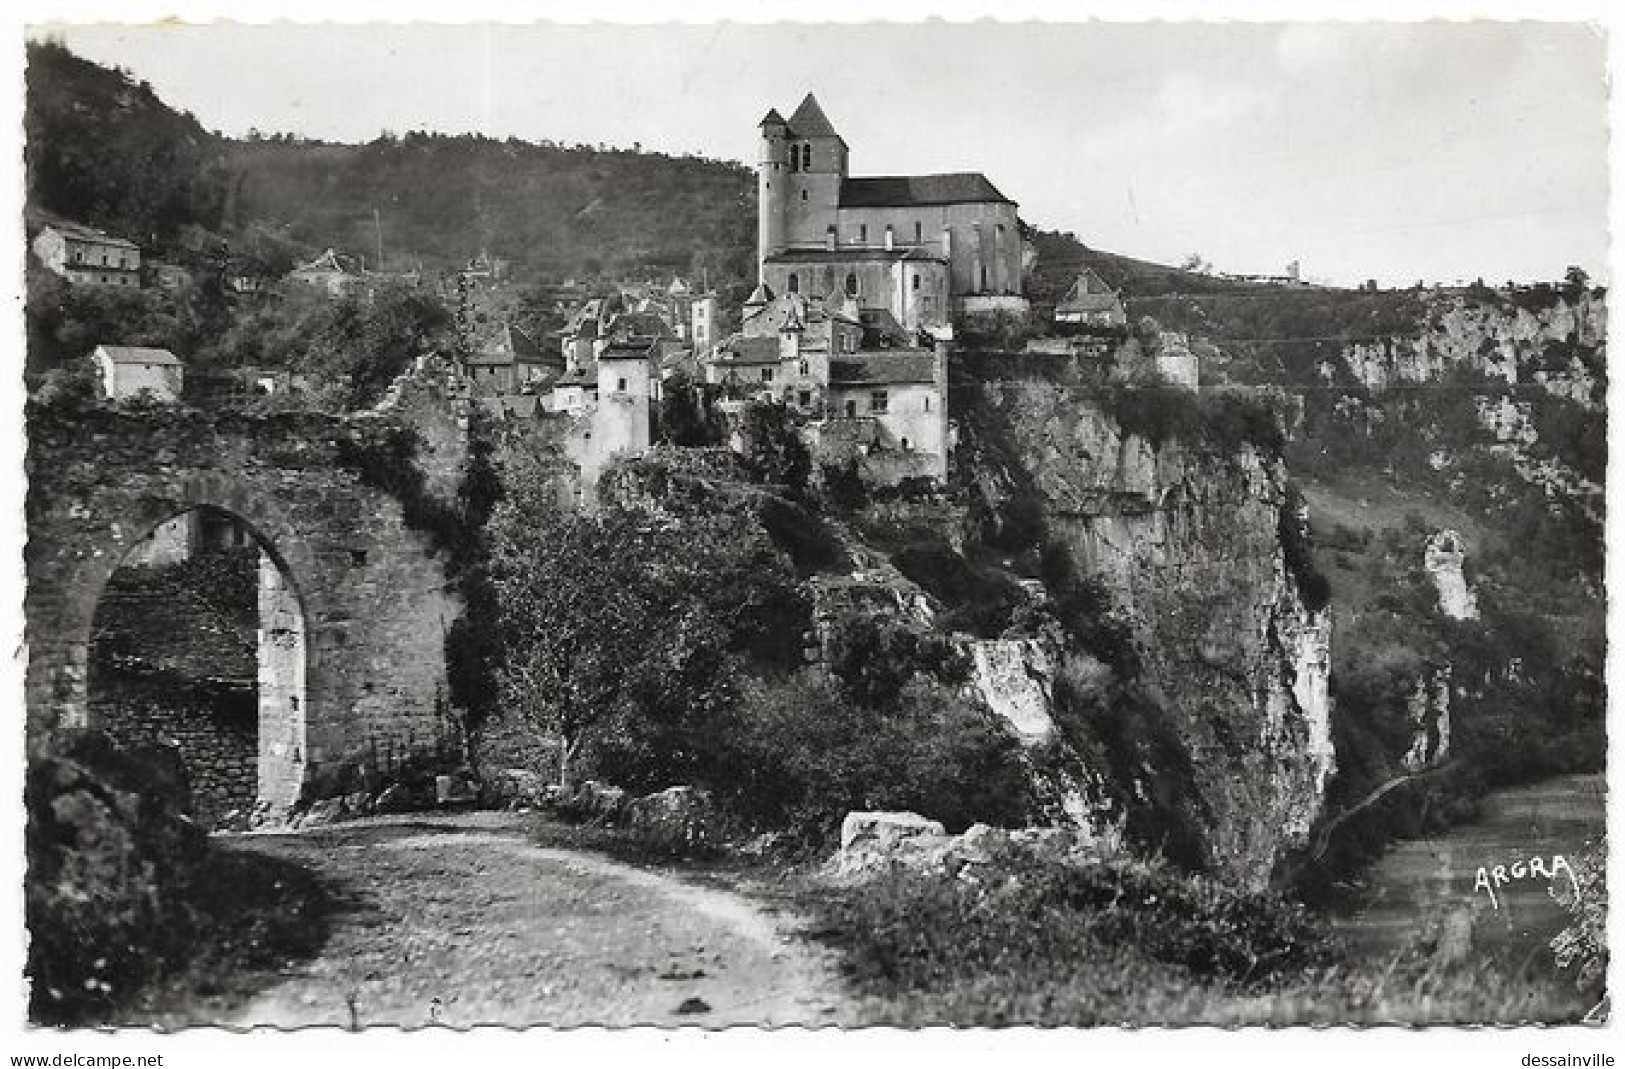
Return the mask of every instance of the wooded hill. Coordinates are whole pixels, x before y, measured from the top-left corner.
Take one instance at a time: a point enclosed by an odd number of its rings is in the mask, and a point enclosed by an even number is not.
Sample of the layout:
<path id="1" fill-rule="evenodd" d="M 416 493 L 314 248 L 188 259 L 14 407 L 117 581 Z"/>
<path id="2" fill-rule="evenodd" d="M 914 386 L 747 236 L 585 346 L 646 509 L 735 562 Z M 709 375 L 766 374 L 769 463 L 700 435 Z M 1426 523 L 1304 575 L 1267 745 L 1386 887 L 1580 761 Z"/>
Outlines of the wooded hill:
<path id="1" fill-rule="evenodd" d="M 411 132 L 355 145 L 310 141 L 283 134 L 239 140 L 205 130 L 191 114 L 174 111 L 132 75 L 86 61 L 47 41 L 27 46 L 28 203 L 33 215 L 56 214 L 128 236 L 158 253 L 185 260 L 219 236 L 238 257 L 263 257 L 273 269 L 331 246 L 376 261 L 381 234 L 385 269 L 457 267 L 484 248 L 533 280 L 636 272 L 708 274 L 712 284 L 725 284 L 751 273 L 754 244 L 753 175 L 740 163 L 626 150 Z"/>

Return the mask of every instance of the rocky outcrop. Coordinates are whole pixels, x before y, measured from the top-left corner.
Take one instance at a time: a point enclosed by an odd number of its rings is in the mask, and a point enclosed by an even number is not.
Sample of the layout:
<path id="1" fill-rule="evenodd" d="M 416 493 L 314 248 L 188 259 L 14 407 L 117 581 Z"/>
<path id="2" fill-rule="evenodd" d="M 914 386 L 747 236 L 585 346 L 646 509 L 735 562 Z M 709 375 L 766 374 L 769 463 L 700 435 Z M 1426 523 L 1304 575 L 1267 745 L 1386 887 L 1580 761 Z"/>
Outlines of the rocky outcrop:
<path id="1" fill-rule="evenodd" d="M 1305 607 L 1281 544 L 1281 513 L 1287 502 L 1286 472 L 1280 459 L 1244 442 L 1232 447 L 1152 440 L 1124 432 L 1099 402 L 1064 386 L 1026 381 L 1001 383 L 978 399 L 987 409 L 972 421 L 966 472 L 990 501 L 1010 495 L 1019 481 L 1042 499 L 1051 545 L 1067 554 L 1079 575 L 1103 585 L 1127 628 L 1139 663 L 1138 685 L 1162 708 L 1174 738 L 1164 760 L 1184 782 L 1204 863 L 1249 886 L 1261 886 L 1280 853 L 1306 841 L 1334 764 L 1328 699 L 1330 614 Z M 1115 786 L 1122 793 L 1145 796 L 1155 790 L 1149 770 Z M 1024 704 L 1023 688 L 1011 688 L 1007 704 Z M 996 427 L 1001 442 L 974 441 Z"/>
<path id="2" fill-rule="evenodd" d="M 973 640 L 968 645 L 974 667 L 972 678 L 975 689 L 986 706 L 997 714 L 1029 745 L 1049 740 L 1054 736 L 1055 726 L 1050 712 L 1054 667 L 1048 644 L 1036 639 Z"/>
<path id="3" fill-rule="evenodd" d="M 1394 385 L 1438 381 L 1454 368 L 1464 367 L 1509 384 L 1534 383 L 1556 396 L 1590 407 L 1600 403 L 1598 371 L 1583 358 L 1586 353 L 1599 352 L 1606 340 L 1606 305 L 1604 299 L 1585 292 L 1576 297 L 1555 297 L 1540 307 L 1503 300 L 1490 302 L 1457 295 L 1432 298 L 1427 329 L 1415 338 L 1391 338 L 1348 345 L 1341 357 L 1351 375 L 1368 390 L 1379 393 Z"/>
<path id="4" fill-rule="evenodd" d="M 863 880 L 890 872 L 947 876 L 963 880 L 978 880 L 1034 865 L 1080 865 L 1115 856 L 1121 845 L 1103 843 L 1080 828 L 1049 827 L 1006 830 L 978 823 L 957 836 L 947 835 L 941 825 L 912 813 L 854 813 L 846 815 L 841 846 L 825 868 L 827 875 L 844 880 Z"/>
<path id="5" fill-rule="evenodd" d="M 1424 553 L 1424 567 L 1432 579 L 1438 594 L 1441 611 L 1447 616 L 1457 620 L 1478 618 L 1476 598 L 1468 588 L 1463 571 L 1465 556 L 1464 542 L 1457 532 L 1446 529 L 1438 532 L 1427 541 Z"/>
<path id="6" fill-rule="evenodd" d="M 1400 762 L 1408 772 L 1416 773 L 1444 761 L 1449 753 L 1451 725 L 1450 701 L 1452 672 L 1449 666 L 1432 666 L 1418 679 L 1414 690 L 1407 700 L 1406 705 L 1412 730 L 1412 742 Z"/>

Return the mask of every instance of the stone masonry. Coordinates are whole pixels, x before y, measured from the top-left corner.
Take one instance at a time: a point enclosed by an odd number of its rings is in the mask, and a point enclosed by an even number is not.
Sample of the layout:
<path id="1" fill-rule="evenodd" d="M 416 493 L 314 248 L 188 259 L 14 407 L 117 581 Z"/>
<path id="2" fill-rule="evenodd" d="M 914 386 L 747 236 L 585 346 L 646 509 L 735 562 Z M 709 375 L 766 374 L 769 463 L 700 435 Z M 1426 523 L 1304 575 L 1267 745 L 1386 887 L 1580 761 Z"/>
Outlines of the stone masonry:
<path id="1" fill-rule="evenodd" d="M 38 409 L 29 413 L 25 628 L 28 657 L 25 688 L 30 753 L 41 753 L 56 732 L 98 725 L 87 696 L 87 656 L 93 617 L 102 589 L 128 552 L 159 524 L 192 508 L 211 506 L 241 520 L 265 552 L 260 583 L 262 677 L 272 657 L 272 686 L 262 688 L 259 733 L 279 746 L 277 762 L 260 755 L 259 796 L 283 810 L 321 770 L 382 743 L 397 752 L 434 745 L 445 731 L 445 633 L 462 609 L 429 536 L 407 525 L 401 500 L 365 480 L 354 464 L 355 442 L 401 416 L 373 415 L 348 420 L 309 412 L 260 417 L 174 408 L 138 412 L 96 407 L 67 413 Z M 434 448 L 436 467 L 448 464 L 444 448 Z"/>

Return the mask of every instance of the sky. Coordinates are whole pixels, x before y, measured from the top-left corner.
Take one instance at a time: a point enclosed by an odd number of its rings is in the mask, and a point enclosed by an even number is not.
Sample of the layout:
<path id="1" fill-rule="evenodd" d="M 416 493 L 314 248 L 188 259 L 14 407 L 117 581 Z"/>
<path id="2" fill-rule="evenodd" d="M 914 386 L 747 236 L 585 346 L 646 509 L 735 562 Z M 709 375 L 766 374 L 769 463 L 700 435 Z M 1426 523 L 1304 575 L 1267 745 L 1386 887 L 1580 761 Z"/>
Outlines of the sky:
<path id="1" fill-rule="evenodd" d="M 1273 274 L 1298 259 L 1306 274 L 1339 283 L 1559 278 L 1571 262 L 1605 277 L 1608 197 L 1606 46 L 1601 30 L 1575 22 L 955 24 L 939 21 L 910 24 L 473 25 L 34 25 L 89 59 L 126 68 L 211 128 L 239 136 L 253 129 L 352 142 L 413 128 L 686 152 L 755 163 L 758 119 L 772 106 L 787 114 L 811 90 L 849 145 L 854 175 L 981 170 L 1039 227 L 1072 231 L 1093 247 L 1173 263 L 1197 253 L 1223 271 Z"/>

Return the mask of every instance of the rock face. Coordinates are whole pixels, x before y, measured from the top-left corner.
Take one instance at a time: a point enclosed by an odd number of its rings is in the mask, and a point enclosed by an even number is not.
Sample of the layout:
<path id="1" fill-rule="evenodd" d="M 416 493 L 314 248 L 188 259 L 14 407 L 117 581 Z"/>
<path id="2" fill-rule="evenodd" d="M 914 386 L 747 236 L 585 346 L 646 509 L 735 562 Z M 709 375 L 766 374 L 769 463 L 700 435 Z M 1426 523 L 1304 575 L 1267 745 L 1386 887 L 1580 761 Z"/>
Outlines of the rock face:
<path id="1" fill-rule="evenodd" d="M 996 449 L 971 440 L 970 477 L 989 500 L 999 500 L 1019 477 L 1041 498 L 1052 544 L 1065 551 L 1079 575 L 1100 582 L 1123 617 L 1140 663 L 1139 682 L 1165 713 L 1177 752 L 1166 756 L 1185 782 L 1204 864 L 1245 885 L 1261 886 L 1281 852 L 1306 840 L 1334 764 L 1328 699 L 1330 614 L 1305 608 L 1286 562 L 1280 532 L 1288 496 L 1283 463 L 1245 443 L 1233 448 L 1196 448 L 1172 438 L 1158 444 L 1123 432 L 1097 402 L 1075 390 L 1042 382 L 1008 382 L 981 394 L 978 425 L 997 427 L 1003 440 Z M 1155 787 L 1136 776 L 1118 789 L 1147 794 Z M 1016 687 L 1005 704 L 1022 706 L 1027 693 Z"/>
<path id="2" fill-rule="evenodd" d="M 1424 567 L 1431 577 L 1438 592 L 1441 611 L 1448 617 L 1458 620 L 1478 618 L 1478 610 L 1475 597 L 1467 586 L 1463 571 L 1465 558 L 1464 543 L 1458 532 L 1446 529 L 1439 532 L 1429 539 L 1424 552 Z"/>
<path id="3" fill-rule="evenodd" d="M 1535 383 L 1554 395 L 1588 406 L 1598 403 L 1598 377 L 1579 356 L 1553 347 L 1573 345 L 1592 350 L 1606 341 L 1606 303 L 1588 292 L 1572 299 L 1560 298 L 1538 309 L 1508 305 L 1492 306 L 1458 296 L 1436 298 L 1427 331 L 1417 338 L 1397 338 L 1351 345 L 1344 350 L 1343 359 L 1355 379 L 1368 389 L 1379 393 L 1393 385 L 1437 380 L 1452 368 L 1464 366 L 1509 383 Z"/>
<path id="4" fill-rule="evenodd" d="M 1035 639 L 979 640 L 968 644 L 974 667 L 972 679 L 977 692 L 989 708 L 1000 716 L 1029 745 L 1049 740 L 1056 730 L 1050 711 L 1054 668 L 1047 644 Z"/>
<path id="5" fill-rule="evenodd" d="M 1445 760 L 1449 752 L 1451 724 L 1450 698 L 1452 673 L 1449 666 L 1429 668 L 1417 682 L 1415 689 L 1406 702 L 1412 729 L 1412 741 L 1400 764 L 1408 771 L 1416 773 Z"/>

